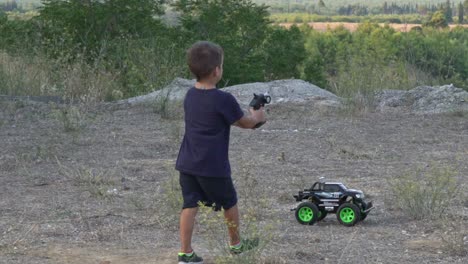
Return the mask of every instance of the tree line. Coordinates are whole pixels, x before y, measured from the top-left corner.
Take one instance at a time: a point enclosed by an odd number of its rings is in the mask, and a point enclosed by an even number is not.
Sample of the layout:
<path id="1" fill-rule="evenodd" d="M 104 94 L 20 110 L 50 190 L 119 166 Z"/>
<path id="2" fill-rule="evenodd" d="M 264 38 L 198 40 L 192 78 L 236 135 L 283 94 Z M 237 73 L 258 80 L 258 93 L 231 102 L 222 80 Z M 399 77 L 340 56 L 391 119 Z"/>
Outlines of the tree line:
<path id="1" fill-rule="evenodd" d="M 403 33 L 371 23 L 363 23 L 354 34 L 341 27 L 321 34 L 307 27 L 292 27 L 288 29 L 273 25 L 270 20 L 267 6 L 256 4 L 249 0 L 176 0 L 171 7 L 178 15 L 177 23 L 173 25 L 164 24 L 162 18 L 167 11 L 163 1 L 147 0 L 67 0 L 45 0 L 37 16 L 29 20 L 9 20 L 0 14 L 0 53 L 13 57 L 8 63 L 22 59 L 28 62 L 28 69 L 37 66 L 57 93 L 67 93 L 72 87 L 87 85 L 86 93 L 103 87 L 88 82 L 93 77 L 105 83 L 107 90 L 98 92 L 100 99 L 110 99 L 133 96 L 161 88 L 175 77 L 190 77 L 185 62 L 185 50 L 196 40 L 209 40 L 220 44 L 225 50 L 224 78 L 219 85 L 224 86 L 242 83 L 280 79 L 301 78 L 337 93 L 344 95 L 350 91 L 358 92 L 362 89 L 411 88 L 422 80 L 427 84 L 450 82 L 466 89 L 468 82 L 468 31 L 463 28 L 451 30 L 438 29 L 438 25 L 429 23 L 408 33 Z M 72 86 L 72 77 L 82 77 L 82 83 Z M 0 83 L 0 92 L 7 91 L 14 93 L 15 89 L 2 87 Z M 0 67 L 0 77 L 8 78 L 8 73 Z M 79 76 L 69 76 L 76 71 Z M 46 85 L 37 85 L 41 90 Z M 17 87 L 28 86 L 23 83 Z"/>

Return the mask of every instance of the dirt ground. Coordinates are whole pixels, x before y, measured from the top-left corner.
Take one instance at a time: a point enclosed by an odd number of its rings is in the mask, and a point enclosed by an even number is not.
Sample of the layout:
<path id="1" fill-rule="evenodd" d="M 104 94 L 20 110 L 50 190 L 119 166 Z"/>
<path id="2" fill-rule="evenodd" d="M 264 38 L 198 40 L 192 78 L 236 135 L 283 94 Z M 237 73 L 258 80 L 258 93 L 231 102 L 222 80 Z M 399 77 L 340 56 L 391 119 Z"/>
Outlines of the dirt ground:
<path id="1" fill-rule="evenodd" d="M 402 113 L 364 113 L 351 115 L 340 112 L 321 111 L 307 103 L 302 104 L 269 106 L 269 122 L 259 130 L 251 131 L 232 128 L 230 154 L 233 176 L 238 190 L 246 236 L 256 228 L 265 239 L 254 263 L 468 263 L 465 246 L 455 239 L 468 230 L 468 116 L 460 113 L 425 116 Z M 126 107 L 103 106 L 75 107 L 0 101 L 0 263 L 98 263 L 175 263 L 178 249 L 177 216 L 178 209 L 177 174 L 173 168 L 183 130 L 183 123 L 180 114 L 171 113 L 172 118 L 164 119 L 150 106 Z M 389 181 L 417 168 L 441 165 L 456 169 L 462 193 L 450 206 L 449 210 L 456 220 L 450 229 L 441 221 L 427 219 L 418 221 L 412 219 L 396 207 Z M 365 220 L 352 227 L 341 226 L 333 214 L 313 226 L 299 225 L 290 209 L 297 205 L 292 195 L 316 181 L 320 177 L 340 181 L 353 188 L 362 190 L 373 200 L 376 207 Z M 222 253 L 224 234 L 204 219 L 197 224 L 193 245 L 196 251 L 206 259 L 205 263 L 217 263 Z M 242 263 L 246 260 L 233 258 L 229 261 Z"/>

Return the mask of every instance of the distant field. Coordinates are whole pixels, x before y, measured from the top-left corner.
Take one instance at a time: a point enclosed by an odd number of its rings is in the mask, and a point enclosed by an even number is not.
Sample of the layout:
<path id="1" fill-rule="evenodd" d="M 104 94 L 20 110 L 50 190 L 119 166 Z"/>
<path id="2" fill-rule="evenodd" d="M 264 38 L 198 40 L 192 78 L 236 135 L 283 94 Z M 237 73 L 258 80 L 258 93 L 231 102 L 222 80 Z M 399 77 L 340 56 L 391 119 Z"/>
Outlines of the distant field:
<path id="1" fill-rule="evenodd" d="M 375 0 L 371 1 L 365 0 L 326 0 L 325 3 L 327 7 L 333 7 L 349 5 L 357 4 L 361 4 L 367 6 L 379 6 L 386 2 L 389 4 L 392 3 L 400 4 L 405 3 L 409 3 L 416 4 L 414 3 L 423 4 L 432 4 L 443 3 L 447 0 Z M 255 0 L 252 2 L 259 3 L 263 3 L 269 5 L 276 5 L 299 4 L 317 4 L 318 0 L 311 1 L 301 0 L 297 1 L 293 0 Z M 40 3 L 42 0 L 17 0 L 17 4 L 28 3 Z M 452 0 L 453 3 L 457 3 L 462 0 Z M 0 4 L 5 2 L 8 0 L 0 0 Z"/>
<path id="2" fill-rule="evenodd" d="M 370 0 L 324 0 L 326 7 L 322 10 L 326 13 L 335 12 L 339 7 L 359 4 L 363 6 L 372 7 L 382 6 L 385 1 L 390 5 L 392 3 L 399 5 L 411 3 L 412 4 L 434 4 L 445 3 L 447 0 Z M 317 6 L 319 0 L 253 0 L 254 3 L 261 4 L 265 4 L 272 7 L 288 7 L 299 6 L 303 7 L 312 6 Z M 41 4 L 41 0 L 16 0 L 18 4 L 21 8 L 32 9 L 32 6 L 36 6 Z M 451 0 L 452 3 L 457 4 L 464 1 L 462 0 Z M 0 4 L 9 1 L 7 0 L 0 0 Z"/>
<path id="3" fill-rule="evenodd" d="M 41 0 L 16 0 L 17 5 L 20 10 L 23 10 L 28 11 L 36 9 L 37 7 L 41 5 Z M 8 1 L 6 0 L 0 0 L 0 5 Z"/>
<path id="4" fill-rule="evenodd" d="M 327 7 L 331 8 L 350 5 L 360 4 L 364 6 L 381 6 L 385 1 L 389 4 L 393 3 L 400 4 L 405 4 L 409 3 L 414 4 L 432 4 L 445 3 L 447 0 L 371 0 L 373 1 L 365 0 L 325 0 L 324 2 Z M 301 0 L 296 1 L 294 0 L 254 0 L 255 3 L 260 3 L 270 5 L 292 5 L 296 4 L 305 5 L 318 5 L 318 0 L 311 1 Z M 452 0 L 451 3 L 457 3 L 462 0 Z"/>
<path id="5" fill-rule="evenodd" d="M 311 27 L 315 29 L 315 30 L 324 32 L 330 29 L 334 29 L 342 25 L 347 29 L 352 32 L 356 31 L 360 23 L 352 23 L 330 22 L 312 22 L 310 23 L 306 23 Z M 412 28 L 417 27 L 422 25 L 420 24 L 387 24 L 391 27 L 398 31 L 403 32 L 407 32 L 411 30 Z M 296 25 L 303 25 L 300 23 L 281 23 L 278 25 L 288 28 L 295 24 Z M 450 25 L 450 28 L 454 28 L 457 26 L 461 26 L 459 25 Z M 468 25 L 462 25 L 463 27 L 468 28 Z M 386 25 L 383 23 L 378 24 L 382 26 Z"/>
<path id="6" fill-rule="evenodd" d="M 21 5 L 22 4 L 28 4 L 32 3 L 37 4 L 41 3 L 41 0 L 16 0 L 17 4 Z M 0 0 L 0 3 L 4 3 L 8 1 L 9 0 Z"/>

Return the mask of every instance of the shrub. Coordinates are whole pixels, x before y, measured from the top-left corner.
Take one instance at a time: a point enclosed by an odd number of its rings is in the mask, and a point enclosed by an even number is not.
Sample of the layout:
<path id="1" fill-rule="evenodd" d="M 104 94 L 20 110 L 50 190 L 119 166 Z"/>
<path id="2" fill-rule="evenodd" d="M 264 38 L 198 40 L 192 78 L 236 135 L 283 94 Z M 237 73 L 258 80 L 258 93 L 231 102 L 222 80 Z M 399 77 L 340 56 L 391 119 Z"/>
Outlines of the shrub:
<path id="1" fill-rule="evenodd" d="M 79 132 L 87 126 L 86 118 L 86 114 L 77 106 L 70 105 L 70 106 L 59 107 L 58 109 L 54 110 L 54 114 L 56 119 L 61 123 L 65 132 Z"/>
<path id="2" fill-rule="evenodd" d="M 396 205 L 401 209 L 409 216 L 414 219 L 420 220 L 427 219 L 439 219 L 447 215 L 451 206 L 453 206 L 460 188 L 456 178 L 457 174 L 454 170 L 446 166 L 439 166 L 434 164 L 425 170 L 421 169 L 417 169 L 406 173 L 399 177 L 390 181 L 390 183 L 394 192 Z"/>

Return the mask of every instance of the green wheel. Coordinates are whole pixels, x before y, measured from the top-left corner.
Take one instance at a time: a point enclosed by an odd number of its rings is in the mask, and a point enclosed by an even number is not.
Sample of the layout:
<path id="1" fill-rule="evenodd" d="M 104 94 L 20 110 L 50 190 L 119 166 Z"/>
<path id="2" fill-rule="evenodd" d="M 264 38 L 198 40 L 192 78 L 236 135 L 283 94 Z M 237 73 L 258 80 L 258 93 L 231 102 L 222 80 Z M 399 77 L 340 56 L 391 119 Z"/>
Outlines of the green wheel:
<path id="1" fill-rule="evenodd" d="M 314 224 L 317 220 L 319 216 L 319 211 L 316 205 L 311 202 L 307 201 L 302 203 L 296 208 L 295 212 L 295 216 L 298 222 L 305 225 L 310 225 Z"/>
<path id="2" fill-rule="evenodd" d="M 328 213 L 327 211 L 323 209 L 319 209 L 319 213 L 317 221 L 321 221 L 322 220 L 326 217 Z"/>
<path id="3" fill-rule="evenodd" d="M 343 225 L 348 226 L 352 226 L 356 224 L 361 218 L 360 210 L 359 207 L 354 204 L 348 203 L 344 203 L 338 208 L 337 213 L 337 217 L 339 222 Z"/>

